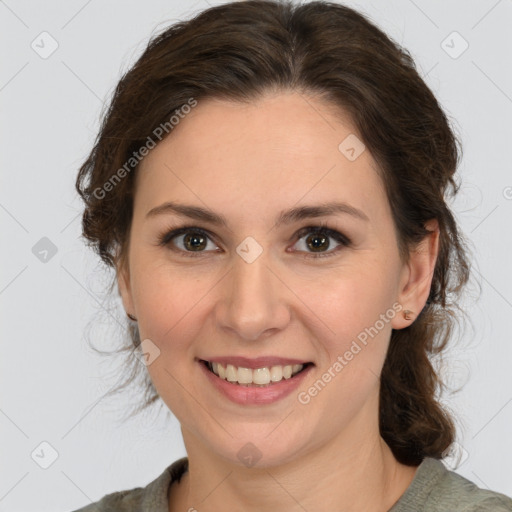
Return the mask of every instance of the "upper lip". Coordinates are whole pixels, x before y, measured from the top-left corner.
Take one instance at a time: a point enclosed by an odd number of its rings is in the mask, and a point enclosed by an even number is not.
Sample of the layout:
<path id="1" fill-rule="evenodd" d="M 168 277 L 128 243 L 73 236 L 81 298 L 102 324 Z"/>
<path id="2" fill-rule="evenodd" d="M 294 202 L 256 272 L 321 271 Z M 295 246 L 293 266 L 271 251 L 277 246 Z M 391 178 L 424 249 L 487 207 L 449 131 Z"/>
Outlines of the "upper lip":
<path id="1" fill-rule="evenodd" d="M 230 364 L 234 366 L 253 369 L 267 367 L 292 365 L 297 364 L 301 364 L 305 365 L 311 361 L 307 361 L 296 359 L 271 356 L 263 356 L 255 358 L 249 358 L 238 356 L 220 356 L 218 357 L 200 359 L 204 361 L 220 363 L 224 366 Z"/>

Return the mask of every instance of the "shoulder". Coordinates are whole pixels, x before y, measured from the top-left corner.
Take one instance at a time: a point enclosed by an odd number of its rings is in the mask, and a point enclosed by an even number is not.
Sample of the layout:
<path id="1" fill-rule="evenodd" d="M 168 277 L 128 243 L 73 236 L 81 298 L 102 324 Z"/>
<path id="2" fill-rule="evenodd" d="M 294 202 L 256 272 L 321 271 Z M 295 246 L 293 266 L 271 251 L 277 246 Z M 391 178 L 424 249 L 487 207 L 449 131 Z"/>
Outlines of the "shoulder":
<path id="1" fill-rule="evenodd" d="M 139 487 L 134 489 L 111 493 L 105 496 L 100 500 L 72 512 L 124 512 L 140 510 L 141 508 L 141 501 L 145 492 L 144 488 Z"/>
<path id="2" fill-rule="evenodd" d="M 448 470 L 443 463 L 435 459 L 431 459 L 431 464 L 438 466 L 438 472 L 440 476 L 432 490 L 431 494 L 427 503 L 437 504 L 447 503 L 452 504 L 453 510 L 459 510 L 462 512 L 479 512 L 483 511 L 504 512 L 512 512 L 512 499 L 503 494 L 478 487 L 475 483 L 460 475 L 453 471 Z"/>
<path id="3" fill-rule="evenodd" d="M 150 512 L 168 512 L 168 491 L 169 487 L 173 481 L 179 480 L 188 467 L 188 459 L 185 457 L 176 461 L 165 469 L 159 476 L 144 487 L 140 487 L 116 492 L 106 495 L 100 500 L 79 509 L 74 510 L 73 512 Z"/>
<path id="4" fill-rule="evenodd" d="M 455 512 L 512 512 L 512 498 L 497 492 L 481 488 L 471 481 L 453 471 L 448 470 L 441 461 L 433 458 L 426 458 L 420 465 L 411 484 L 390 512 L 404 512 L 412 510 L 427 512 L 444 512 L 448 510 Z"/>

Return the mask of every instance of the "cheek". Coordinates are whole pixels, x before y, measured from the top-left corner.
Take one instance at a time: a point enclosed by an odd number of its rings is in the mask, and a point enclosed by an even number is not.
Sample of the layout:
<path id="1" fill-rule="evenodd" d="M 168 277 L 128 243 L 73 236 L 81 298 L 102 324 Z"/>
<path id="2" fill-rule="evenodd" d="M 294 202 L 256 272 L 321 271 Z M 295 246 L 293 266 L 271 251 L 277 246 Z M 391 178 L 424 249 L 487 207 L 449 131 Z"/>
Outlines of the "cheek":
<path id="1" fill-rule="evenodd" d="M 322 418 L 322 428 L 334 435 L 364 407 L 368 400 L 378 400 L 379 378 L 386 355 L 391 331 L 391 321 L 397 313 L 393 307 L 393 290 L 389 274 L 384 274 L 376 267 L 367 267 L 365 272 L 353 271 L 330 281 L 323 289 L 315 285 L 308 287 L 307 302 L 321 321 L 314 323 L 319 326 L 314 334 L 317 344 L 317 353 L 323 353 L 315 379 L 305 384 L 299 391 L 298 400 L 304 407 L 304 411 L 313 409 L 338 412 Z"/>
<path id="2" fill-rule="evenodd" d="M 189 393 L 198 395 L 193 386 L 196 378 L 192 372 L 197 371 L 193 362 L 193 341 L 201 338 L 201 329 L 207 319 L 204 307 L 207 301 L 207 291 L 212 288 L 194 276 L 175 268 L 171 270 L 167 264 L 158 267 L 147 267 L 138 276 L 134 290 L 139 314 L 139 329 L 141 340 L 152 340 L 147 346 L 156 354 L 147 368 L 149 375 L 158 394 L 171 410 L 181 419 L 201 414 L 195 408 L 195 402 L 191 402 Z"/>
<path id="3" fill-rule="evenodd" d="M 363 346 L 365 342 L 369 345 L 369 340 L 387 340 L 391 329 L 391 321 L 396 311 L 392 308 L 394 297 L 394 287 L 392 273 L 386 272 L 376 263 L 369 262 L 366 265 L 344 269 L 339 272 L 333 272 L 325 282 L 318 281 L 303 287 L 302 295 L 306 298 L 305 302 L 319 320 L 322 326 L 324 345 L 328 352 L 330 362 L 349 350 L 354 340 L 359 340 Z M 381 358 L 383 352 L 377 348 L 374 352 Z"/>
<path id="4" fill-rule="evenodd" d="M 213 283 L 200 279 L 188 269 L 172 268 L 167 264 L 161 264 L 157 266 L 139 266 L 143 270 L 136 274 L 134 290 L 134 295 L 139 316 L 139 327 L 141 339 L 149 338 L 155 342 L 162 351 L 172 351 L 181 350 L 194 335 L 194 329 L 200 330 L 202 321 L 197 317 L 201 315 L 202 306 Z"/>

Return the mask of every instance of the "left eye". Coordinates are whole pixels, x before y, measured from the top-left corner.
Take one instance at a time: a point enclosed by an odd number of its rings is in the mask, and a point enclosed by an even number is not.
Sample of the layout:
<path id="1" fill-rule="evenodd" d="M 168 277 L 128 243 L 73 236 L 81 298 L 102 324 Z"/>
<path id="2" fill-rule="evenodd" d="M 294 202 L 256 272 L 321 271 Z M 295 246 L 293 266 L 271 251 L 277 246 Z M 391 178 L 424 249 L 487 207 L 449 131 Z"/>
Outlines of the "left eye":
<path id="1" fill-rule="evenodd" d="M 305 250 L 299 249 L 299 252 L 307 252 L 304 257 L 309 258 L 314 258 L 331 256 L 338 252 L 342 247 L 350 246 L 351 242 L 346 236 L 334 230 L 325 227 L 317 226 L 311 226 L 301 229 L 295 236 L 298 240 L 295 245 L 300 244 Z M 181 253 L 185 256 L 200 256 L 206 252 L 215 251 L 216 246 L 211 240 L 210 234 L 201 228 L 193 227 L 182 227 L 184 228 L 175 229 L 165 233 L 159 237 L 159 245 L 164 246 L 172 245 L 171 249 Z M 326 251 L 331 245 L 330 239 L 334 239 L 339 245 L 330 251 Z M 208 241 L 212 247 L 208 251 Z M 179 243 L 174 241 L 179 239 Z"/>
<path id="2" fill-rule="evenodd" d="M 309 253 L 304 257 L 312 257 L 314 258 L 331 256 L 339 251 L 343 247 L 349 246 L 351 242 L 347 237 L 337 231 L 324 227 L 313 226 L 311 227 L 304 228 L 297 233 L 299 239 L 297 243 L 301 242 L 302 238 L 306 239 L 302 242 L 302 246 L 306 248 L 306 253 L 308 249 L 312 249 L 314 253 Z M 328 249 L 331 244 L 329 241 L 330 237 L 340 244 L 339 246 L 329 251 L 322 249 Z"/>

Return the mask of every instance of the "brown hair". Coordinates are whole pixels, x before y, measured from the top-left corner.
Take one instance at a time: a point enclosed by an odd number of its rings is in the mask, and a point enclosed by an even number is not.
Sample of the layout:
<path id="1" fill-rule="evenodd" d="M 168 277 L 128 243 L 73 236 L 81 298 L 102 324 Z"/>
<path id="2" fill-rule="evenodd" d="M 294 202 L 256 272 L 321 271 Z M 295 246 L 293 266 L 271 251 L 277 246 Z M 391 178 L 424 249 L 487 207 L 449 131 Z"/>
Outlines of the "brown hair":
<path id="1" fill-rule="evenodd" d="M 378 164 L 392 211 L 402 260 L 407 261 L 410 250 L 429 233 L 424 226 L 426 221 L 436 218 L 440 229 L 440 246 L 427 305 L 410 326 L 401 330 L 393 330 L 381 377 L 379 422 L 381 434 L 399 462 L 416 466 L 427 456 L 442 458 L 455 439 L 454 421 L 435 397 L 444 385 L 432 364 L 432 358 L 441 354 L 452 334 L 458 297 L 471 275 L 464 241 L 446 201 L 449 192 L 455 195 L 459 188 L 454 178 L 460 155 L 459 144 L 439 103 L 417 72 L 410 54 L 390 39 L 364 16 L 349 8 L 329 2 L 314 2 L 295 6 L 290 2 L 248 0 L 209 8 L 190 20 L 177 23 L 153 37 L 137 62 L 122 78 L 117 86 L 92 151 L 79 171 L 76 187 L 86 206 L 83 216 L 83 235 L 107 265 L 114 268 L 126 256 L 133 204 L 136 161 L 106 193 L 106 184 L 154 134 L 157 126 L 168 122 L 171 116 L 190 101 L 213 97 L 248 103 L 270 91 L 295 91 L 315 95 L 348 112 L 364 143 Z M 143 409 L 159 398 L 143 366 L 132 357 L 132 373 L 116 391 L 130 383 L 143 371 L 146 394 Z M 120 349 L 133 355 L 140 343 L 136 326 L 130 325 L 130 344 Z"/>

